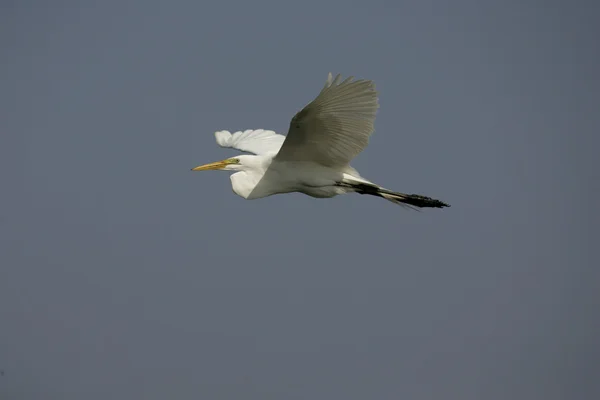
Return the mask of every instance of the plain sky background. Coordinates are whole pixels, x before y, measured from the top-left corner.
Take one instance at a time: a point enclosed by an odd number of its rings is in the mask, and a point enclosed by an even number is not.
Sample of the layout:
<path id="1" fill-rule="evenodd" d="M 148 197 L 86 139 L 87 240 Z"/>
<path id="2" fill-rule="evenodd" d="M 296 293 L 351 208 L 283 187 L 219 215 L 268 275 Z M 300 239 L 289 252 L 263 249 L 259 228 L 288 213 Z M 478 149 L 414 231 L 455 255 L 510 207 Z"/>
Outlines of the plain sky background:
<path id="1" fill-rule="evenodd" d="M 0 370 L 0 400 L 58 399 L 474 399 L 600 399 L 599 145 L 600 103 L 599 5 L 592 1 L 295 1 L 123 1 L 2 1 L 0 16 L 0 180 Z M 214 131 L 264 128 L 286 133 L 290 118 L 318 94 L 329 72 L 374 80 L 380 93 L 380 108 L 370 146 L 352 163 L 365 177 L 392 189 L 436 197 L 453 205 L 450 209 L 413 212 L 374 197 L 349 195 L 323 201 L 295 193 L 246 202 L 232 192 L 227 172 L 192 173 L 189 168 L 236 154 L 215 144 Z"/>

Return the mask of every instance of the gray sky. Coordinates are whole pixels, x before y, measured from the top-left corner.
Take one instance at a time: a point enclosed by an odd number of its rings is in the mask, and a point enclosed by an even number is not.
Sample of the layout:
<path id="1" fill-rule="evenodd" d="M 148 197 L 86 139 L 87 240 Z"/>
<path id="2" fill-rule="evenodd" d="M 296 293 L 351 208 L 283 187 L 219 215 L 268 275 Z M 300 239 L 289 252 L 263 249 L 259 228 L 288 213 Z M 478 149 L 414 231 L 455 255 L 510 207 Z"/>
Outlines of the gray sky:
<path id="1" fill-rule="evenodd" d="M 3 186 L 0 214 L 0 370 L 0 399 L 461 399 L 599 399 L 600 344 L 598 227 L 600 95 L 597 13 L 593 2 L 523 1 L 384 1 L 220 2 L 127 0 L 123 1 L 3 1 L 0 16 L 0 174 Z M 190 167 L 236 154 L 216 146 L 213 131 L 263 128 L 286 132 L 290 118 L 319 92 L 329 71 L 374 80 L 380 92 L 380 109 L 370 146 L 352 164 L 367 178 L 392 189 L 435 197 L 452 204 L 452 209 L 411 212 L 377 198 L 352 195 L 322 201 L 295 193 L 247 202 L 232 193 L 227 172 L 191 173 Z"/>

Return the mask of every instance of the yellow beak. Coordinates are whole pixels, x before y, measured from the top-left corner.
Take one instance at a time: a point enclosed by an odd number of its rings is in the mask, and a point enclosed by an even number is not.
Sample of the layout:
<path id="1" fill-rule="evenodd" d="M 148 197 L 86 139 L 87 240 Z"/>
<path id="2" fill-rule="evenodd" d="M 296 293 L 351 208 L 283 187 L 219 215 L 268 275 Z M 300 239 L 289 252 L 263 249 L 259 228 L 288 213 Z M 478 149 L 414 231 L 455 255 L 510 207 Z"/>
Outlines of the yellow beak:
<path id="1" fill-rule="evenodd" d="M 229 160 L 223 160 L 215 162 L 195 167 L 190 170 L 194 171 L 201 171 L 214 170 L 218 170 L 223 169 L 226 165 L 230 164 Z"/>

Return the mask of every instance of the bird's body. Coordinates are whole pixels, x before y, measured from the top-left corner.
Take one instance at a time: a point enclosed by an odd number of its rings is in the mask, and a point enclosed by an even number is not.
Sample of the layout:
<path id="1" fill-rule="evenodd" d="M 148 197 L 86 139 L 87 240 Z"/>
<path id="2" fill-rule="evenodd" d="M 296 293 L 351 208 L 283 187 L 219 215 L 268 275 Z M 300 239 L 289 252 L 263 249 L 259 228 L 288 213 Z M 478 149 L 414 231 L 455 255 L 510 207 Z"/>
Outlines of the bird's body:
<path id="1" fill-rule="evenodd" d="M 194 171 L 217 170 L 238 171 L 231 175 L 232 190 L 245 199 L 256 199 L 282 193 L 299 192 L 317 198 L 329 198 L 338 195 L 353 192 L 381 197 L 398 204 L 416 207 L 448 207 L 445 203 L 425 196 L 404 194 L 390 191 L 365 179 L 350 165 L 350 161 L 367 146 L 369 137 L 373 133 L 375 116 L 378 105 L 377 94 L 371 81 L 347 79 L 341 83 L 339 74 L 333 81 L 330 73 L 327 82 L 321 93 L 292 119 L 288 135 L 284 136 L 268 130 L 250 130 L 234 132 L 218 131 L 215 135 L 218 145 L 228 147 L 255 154 L 235 157 L 193 168 Z"/>
<path id="2" fill-rule="evenodd" d="M 328 198 L 340 194 L 346 193 L 348 190 L 336 184 L 345 179 L 351 179 L 351 173 L 358 175 L 352 168 L 346 168 L 348 174 L 319 164 L 303 161 L 280 161 L 270 155 L 260 155 L 256 156 L 242 155 L 237 157 L 242 165 L 250 167 L 249 169 L 242 169 L 230 176 L 233 191 L 240 196 L 248 200 L 266 197 L 271 195 L 295 192 L 303 193 L 315 198 Z"/>
<path id="3" fill-rule="evenodd" d="M 336 178 L 340 175 L 329 168 L 317 164 L 299 161 L 283 162 L 256 155 L 255 160 L 256 172 L 252 173 L 241 171 L 231 175 L 232 188 L 235 193 L 246 199 L 255 199 L 283 193 L 298 192 L 306 194 L 313 197 L 322 198 L 332 197 L 343 193 L 343 189 L 335 186 Z"/>

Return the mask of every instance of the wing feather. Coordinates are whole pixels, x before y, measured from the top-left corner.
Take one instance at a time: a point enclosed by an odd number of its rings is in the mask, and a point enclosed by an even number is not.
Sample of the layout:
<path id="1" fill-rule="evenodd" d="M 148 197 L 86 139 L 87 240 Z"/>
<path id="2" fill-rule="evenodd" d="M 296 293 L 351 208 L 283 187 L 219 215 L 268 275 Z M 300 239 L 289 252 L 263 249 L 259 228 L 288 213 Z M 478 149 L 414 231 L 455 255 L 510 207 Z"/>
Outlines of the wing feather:
<path id="1" fill-rule="evenodd" d="M 330 72 L 325 85 L 317 97 L 293 117 L 287 136 L 276 158 L 280 160 L 307 161 L 316 162 L 326 166 L 335 167 L 347 166 L 368 144 L 369 138 L 373 132 L 376 113 L 379 105 L 374 83 L 367 80 L 358 80 L 354 81 L 352 76 L 341 82 L 341 75 L 337 75 L 333 80 Z"/>
<path id="2" fill-rule="evenodd" d="M 248 130 L 231 133 L 225 130 L 215 132 L 215 137 L 219 146 L 229 148 L 233 148 L 241 151 L 253 153 L 259 155 L 271 153 L 277 153 L 285 140 L 285 136 L 276 133 L 275 131 L 259 129 L 257 130 Z"/>

